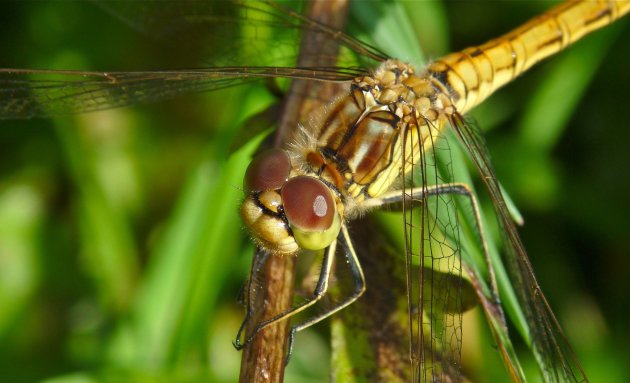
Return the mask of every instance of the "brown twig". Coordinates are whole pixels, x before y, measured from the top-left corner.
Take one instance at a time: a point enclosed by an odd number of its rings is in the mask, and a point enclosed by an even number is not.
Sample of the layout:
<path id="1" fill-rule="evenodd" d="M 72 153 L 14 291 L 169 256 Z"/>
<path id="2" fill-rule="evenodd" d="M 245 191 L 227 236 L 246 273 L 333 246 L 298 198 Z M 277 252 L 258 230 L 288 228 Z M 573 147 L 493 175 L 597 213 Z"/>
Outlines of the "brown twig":
<path id="1" fill-rule="evenodd" d="M 283 382 L 284 371 L 287 348 L 289 321 L 282 321 L 265 328 L 244 348 L 241 365 L 240 382 L 244 383 Z M 263 269 L 263 281 L 256 297 L 264 303 L 249 323 L 249 331 L 262 318 L 269 318 L 289 308 L 292 303 L 296 257 L 290 256 L 282 257 L 270 255 Z M 291 137 L 301 119 L 318 106 L 317 102 L 326 100 L 325 94 L 332 96 L 333 86 L 320 82 L 295 80 L 289 89 L 274 141 L 274 146 L 283 146 Z M 302 41 L 297 65 L 301 67 L 313 67 L 334 66 L 333 58 L 337 55 L 338 47 L 326 37 L 305 30 Z M 333 1 L 314 1 L 309 4 L 307 16 L 340 31 L 345 23 L 347 0 L 335 0 Z M 317 101 L 310 96 L 318 94 Z"/>

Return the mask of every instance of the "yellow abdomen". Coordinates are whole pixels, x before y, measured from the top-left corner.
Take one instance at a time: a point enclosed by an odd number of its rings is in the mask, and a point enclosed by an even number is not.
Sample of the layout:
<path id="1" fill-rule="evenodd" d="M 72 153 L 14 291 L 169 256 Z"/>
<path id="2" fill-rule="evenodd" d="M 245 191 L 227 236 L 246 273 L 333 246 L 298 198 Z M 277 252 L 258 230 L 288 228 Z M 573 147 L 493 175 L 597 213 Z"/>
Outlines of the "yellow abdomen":
<path id="1" fill-rule="evenodd" d="M 499 88 L 508 83 L 538 62 L 562 50 L 585 35 L 614 21 L 630 11 L 630 1 L 626 0 L 609 1 L 597 0 L 580 1 L 564 3 L 503 36 L 476 47 L 467 48 L 459 52 L 452 53 L 437 60 L 426 68 L 428 74 L 444 84 L 453 97 L 458 112 L 465 113 L 483 101 Z"/>

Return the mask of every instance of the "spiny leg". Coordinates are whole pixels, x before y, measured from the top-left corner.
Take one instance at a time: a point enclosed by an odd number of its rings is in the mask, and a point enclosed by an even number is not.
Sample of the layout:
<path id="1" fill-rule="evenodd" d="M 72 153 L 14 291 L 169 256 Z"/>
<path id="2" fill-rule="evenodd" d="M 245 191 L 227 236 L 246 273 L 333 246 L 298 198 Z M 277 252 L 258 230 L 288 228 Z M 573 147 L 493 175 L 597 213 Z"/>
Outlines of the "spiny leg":
<path id="1" fill-rule="evenodd" d="M 358 258 L 354 249 L 346 226 L 342 224 L 341 229 L 340 237 L 344 251 L 352 276 L 354 287 L 352 295 L 351 295 L 325 312 L 319 314 L 303 322 L 292 327 L 290 331 L 287 364 L 292 351 L 295 333 L 311 326 L 327 318 L 348 306 L 357 300 L 365 291 L 366 286 L 365 277 Z"/>
<path id="2" fill-rule="evenodd" d="M 249 278 L 246 285 L 247 294 L 246 299 L 247 299 L 246 306 L 246 315 L 238 330 L 236 338 L 233 342 L 234 347 L 238 350 L 241 350 L 246 344 L 240 342 L 242 333 L 254 312 L 253 306 L 255 282 L 254 281 L 256 277 L 260 272 L 264 265 L 269 255 L 269 253 L 258 247 L 255 252 Z M 239 297 L 240 303 L 244 300 L 242 296 L 245 289 L 244 286 Z"/>
<path id="3" fill-rule="evenodd" d="M 242 344 L 240 340 L 245 323 L 249 318 L 251 312 L 246 313 L 246 318 L 237 335 L 237 339 L 234 346 L 239 349 L 250 343 L 259 332 L 266 327 L 276 322 L 287 319 L 303 311 L 318 302 L 325 294 L 328 288 L 328 284 L 336 249 L 337 239 L 325 251 L 322 265 L 316 286 L 311 297 L 304 302 L 281 313 L 271 318 L 256 324 L 251 333 Z"/>

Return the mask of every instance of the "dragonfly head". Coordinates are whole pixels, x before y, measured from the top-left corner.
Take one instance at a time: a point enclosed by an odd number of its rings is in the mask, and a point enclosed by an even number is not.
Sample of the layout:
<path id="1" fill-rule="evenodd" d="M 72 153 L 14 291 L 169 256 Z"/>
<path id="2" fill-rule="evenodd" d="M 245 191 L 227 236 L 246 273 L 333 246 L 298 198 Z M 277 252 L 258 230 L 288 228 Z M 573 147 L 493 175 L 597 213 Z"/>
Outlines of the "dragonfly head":
<path id="1" fill-rule="evenodd" d="M 244 189 L 247 194 L 240 211 L 244 221 L 250 230 L 257 244 L 273 253 L 282 254 L 290 254 L 302 249 L 317 250 L 324 249 L 332 243 L 340 231 L 341 219 L 338 211 L 336 199 L 328 186 L 315 177 L 291 174 L 292 168 L 289 155 L 281 149 L 271 149 L 257 155 L 247 169 L 244 181 Z"/>

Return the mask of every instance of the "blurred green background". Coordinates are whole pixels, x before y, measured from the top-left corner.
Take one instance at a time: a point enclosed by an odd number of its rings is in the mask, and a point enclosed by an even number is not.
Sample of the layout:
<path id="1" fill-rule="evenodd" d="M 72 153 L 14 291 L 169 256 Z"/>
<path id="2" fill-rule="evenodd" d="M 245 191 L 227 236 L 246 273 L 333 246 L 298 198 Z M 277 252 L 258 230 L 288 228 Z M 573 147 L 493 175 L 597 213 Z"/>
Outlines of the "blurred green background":
<path id="1" fill-rule="evenodd" d="M 48 381 L 237 381 L 240 354 L 230 345 L 244 312 L 235 299 L 248 271 L 252 249 L 238 214 L 241 180 L 255 141 L 231 155 L 229 149 L 242 122 L 275 100 L 261 83 L 144 106 L 55 119 L 0 122 L 0 380 L 9 382 Z M 626 196 L 630 181 L 627 149 L 630 144 L 627 65 L 630 60 L 630 29 L 622 21 L 541 65 L 490 99 L 473 113 L 486 135 L 499 178 L 526 218 L 521 233 L 542 286 L 591 380 L 621 383 L 630 379 L 625 363 L 630 354 L 630 329 L 627 321 L 630 209 Z M 99 9 L 74 2 L 20 2 L 3 4 L 0 20 L 0 67 L 79 69 L 138 69 L 185 62 L 188 57 L 170 57 Z M 431 58 L 493 38 L 549 7 L 543 2 L 430 2 L 401 4 L 409 13 L 426 57 Z M 325 324 L 297 336 L 295 353 L 287 373 L 287 382 L 328 380 L 329 352 Z M 478 367 L 471 376 L 483 382 L 484 371 Z"/>

